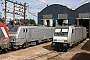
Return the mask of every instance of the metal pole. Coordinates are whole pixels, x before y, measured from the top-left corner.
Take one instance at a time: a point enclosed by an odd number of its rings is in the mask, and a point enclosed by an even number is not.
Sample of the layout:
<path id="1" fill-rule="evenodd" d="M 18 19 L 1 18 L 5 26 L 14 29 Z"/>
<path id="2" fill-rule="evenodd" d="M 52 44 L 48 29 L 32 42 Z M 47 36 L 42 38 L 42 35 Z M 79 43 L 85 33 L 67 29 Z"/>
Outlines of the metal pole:
<path id="1" fill-rule="evenodd" d="M 15 3 L 13 3 L 13 21 L 15 21 Z M 12 24 L 15 25 L 15 23 Z"/>
<path id="2" fill-rule="evenodd" d="M 6 6 L 7 8 L 6 2 L 7 4 L 6 0 L 5 1 L 5 12 L 4 10 L 5 18 L 4 22 L 6 25 Z"/>
<path id="3" fill-rule="evenodd" d="M 90 42 L 90 0 L 89 1 L 89 44 Z"/>
<path id="4" fill-rule="evenodd" d="M 26 15 L 26 1 L 24 4 L 24 22 L 26 25 L 26 19 L 25 21 Z"/>

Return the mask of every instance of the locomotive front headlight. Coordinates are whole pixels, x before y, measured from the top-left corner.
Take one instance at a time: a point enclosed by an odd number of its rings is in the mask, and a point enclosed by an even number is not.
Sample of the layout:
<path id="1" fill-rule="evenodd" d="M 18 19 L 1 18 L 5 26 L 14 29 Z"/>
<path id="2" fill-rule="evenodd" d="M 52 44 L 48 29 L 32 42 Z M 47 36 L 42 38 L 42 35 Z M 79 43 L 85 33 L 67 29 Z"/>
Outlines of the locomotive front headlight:
<path id="1" fill-rule="evenodd" d="M 15 39 L 14 37 L 13 41 L 17 40 Z"/>

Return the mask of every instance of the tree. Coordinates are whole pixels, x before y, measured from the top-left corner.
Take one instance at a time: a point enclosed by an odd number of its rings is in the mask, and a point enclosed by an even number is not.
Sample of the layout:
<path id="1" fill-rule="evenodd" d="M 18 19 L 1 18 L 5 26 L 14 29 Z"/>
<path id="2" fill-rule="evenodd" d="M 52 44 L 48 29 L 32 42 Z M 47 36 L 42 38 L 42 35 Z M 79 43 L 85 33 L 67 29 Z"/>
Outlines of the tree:
<path id="1" fill-rule="evenodd" d="M 3 19 L 0 18 L 0 22 L 3 22 Z"/>
<path id="2" fill-rule="evenodd" d="M 22 19 L 20 19 L 20 23 L 22 24 L 22 23 L 26 25 L 36 25 L 36 23 L 34 19 L 26 19 L 26 24 L 25 21 Z"/>
<path id="3" fill-rule="evenodd" d="M 36 25 L 36 23 L 34 19 L 30 19 L 29 18 L 28 23 L 32 25 Z"/>
<path id="4" fill-rule="evenodd" d="M 1 17 L 0 20 L 1 21 L 2 21 Z"/>
<path id="5" fill-rule="evenodd" d="M 34 19 L 26 19 L 26 24 L 25 21 L 22 19 L 18 20 L 17 18 L 16 20 L 17 22 L 15 24 L 14 20 L 10 21 L 9 20 L 9 25 L 15 25 L 13 24 L 18 25 L 36 25 L 36 23 Z"/>
<path id="6" fill-rule="evenodd" d="M 15 23 L 13 21 L 9 21 L 9 24 L 12 25 Z"/>

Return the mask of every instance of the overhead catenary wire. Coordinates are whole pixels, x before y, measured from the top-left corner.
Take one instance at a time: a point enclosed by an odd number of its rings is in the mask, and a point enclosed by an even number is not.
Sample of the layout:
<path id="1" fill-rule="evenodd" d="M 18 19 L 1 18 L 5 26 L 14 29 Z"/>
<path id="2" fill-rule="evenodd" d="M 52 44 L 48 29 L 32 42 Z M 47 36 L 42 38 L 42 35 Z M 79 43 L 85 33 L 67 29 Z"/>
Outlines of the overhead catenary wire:
<path id="1" fill-rule="evenodd" d="M 4 6 L 4 2 L 1 0 L 0 1 L 0 6 L 3 7 Z M 1 9 L 3 9 L 2 7 Z"/>
<path id="2" fill-rule="evenodd" d="M 29 9 L 29 5 L 27 10 L 28 12 L 28 13 L 36 17 L 37 17 L 37 16 L 30 12 Z"/>
<path id="3" fill-rule="evenodd" d="M 29 11 L 29 7 L 28 7 L 28 10 L 27 10 L 29 14 L 30 14 L 34 16 L 37 17 L 37 16 Z M 48 4 L 40 0 L 36 0 L 47 5 Z M 79 3 L 79 5 L 76 5 L 79 6 L 80 4 L 82 4 L 88 1 L 88 0 L 86 0 L 81 3 Z M 4 5 L 4 3 L 3 4 L 1 3 L 1 5 Z M 1 0 L 3 2 L 4 0 Z M 7 7 L 7 8 L 10 8 L 10 7 Z M 75 7 L 77 7 L 75 6 Z M 77 4 L 77 3 L 76 3 Z"/>
<path id="4" fill-rule="evenodd" d="M 41 0 L 36 0 L 47 5 L 49 5 L 44 0 L 42 1 Z M 43 2 L 44 1 L 44 2 Z"/>

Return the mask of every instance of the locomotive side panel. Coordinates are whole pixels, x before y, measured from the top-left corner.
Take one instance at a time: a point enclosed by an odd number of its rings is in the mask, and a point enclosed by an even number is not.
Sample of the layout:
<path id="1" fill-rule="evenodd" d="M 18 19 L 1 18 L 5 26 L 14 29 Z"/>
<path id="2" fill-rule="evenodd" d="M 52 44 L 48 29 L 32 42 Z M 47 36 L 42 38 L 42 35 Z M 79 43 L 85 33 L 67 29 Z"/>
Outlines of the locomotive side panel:
<path id="1" fill-rule="evenodd" d="M 75 36 L 76 40 L 75 38 L 75 43 L 80 42 L 78 41 L 82 40 L 82 35 L 83 31 L 82 33 L 82 28 L 78 27 L 80 28 L 75 28 Z"/>
<path id="2" fill-rule="evenodd" d="M 8 30 L 5 24 L 0 22 L 0 49 L 8 49 L 10 46 L 9 41 L 9 37 Z"/>
<path id="3" fill-rule="evenodd" d="M 77 44 L 81 41 L 84 41 L 82 40 L 86 38 L 86 28 L 82 27 L 68 26 L 58 26 L 60 27 L 56 27 L 55 30 L 54 34 L 53 39 L 52 45 L 57 49 L 58 47 L 58 50 L 65 49 L 67 50 L 68 48 L 73 46 Z M 65 37 L 64 35 L 67 33 L 67 35 Z M 66 40 L 66 38 L 67 38 L 67 39 Z"/>
<path id="4" fill-rule="evenodd" d="M 35 26 L 20 26 L 18 27 L 17 28 L 17 29 L 14 35 L 13 36 L 13 31 L 11 32 L 10 33 L 10 37 L 13 37 L 12 38 L 10 42 L 11 44 L 12 42 L 12 47 L 14 44 L 14 48 L 16 45 L 17 47 L 21 46 L 34 45 L 35 45 L 39 42 L 40 43 L 46 41 L 48 41 L 46 40 L 50 38 L 54 36 L 49 33 L 53 33 L 52 34 L 55 32 L 51 31 L 51 27 Z M 14 39 L 14 40 L 13 41 L 13 39 Z M 12 36 L 11 36 L 11 35 L 12 35 Z"/>

